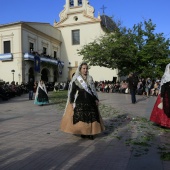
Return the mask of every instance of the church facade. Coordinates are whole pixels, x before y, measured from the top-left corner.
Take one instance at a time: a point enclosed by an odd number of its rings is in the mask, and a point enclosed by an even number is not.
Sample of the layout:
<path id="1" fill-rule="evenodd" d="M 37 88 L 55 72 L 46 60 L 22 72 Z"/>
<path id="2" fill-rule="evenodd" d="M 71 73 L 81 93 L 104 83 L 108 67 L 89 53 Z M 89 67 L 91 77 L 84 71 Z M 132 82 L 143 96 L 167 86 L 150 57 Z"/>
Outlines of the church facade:
<path id="1" fill-rule="evenodd" d="M 104 30 L 101 24 L 101 16 L 94 17 L 94 8 L 90 6 L 87 0 L 66 0 L 63 11 L 60 12 L 60 21 L 58 22 L 55 21 L 53 26 L 47 23 L 20 22 L 8 24 L 0 25 L 0 73 L 1 71 L 0 79 L 11 82 L 13 80 L 20 83 L 29 81 L 30 78 L 32 78 L 36 81 L 43 79 L 49 82 L 56 82 L 54 81 L 64 82 L 71 79 L 72 75 L 77 68 L 79 63 L 82 61 L 83 57 L 77 54 L 77 50 L 83 47 L 83 45 L 87 44 L 93 41 L 97 38 L 105 34 Z M 109 80 L 118 79 L 117 70 L 112 70 L 107 68 L 96 66 L 91 66 L 89 72 L 93 77 L 95 81 L 100 81 Z"/>

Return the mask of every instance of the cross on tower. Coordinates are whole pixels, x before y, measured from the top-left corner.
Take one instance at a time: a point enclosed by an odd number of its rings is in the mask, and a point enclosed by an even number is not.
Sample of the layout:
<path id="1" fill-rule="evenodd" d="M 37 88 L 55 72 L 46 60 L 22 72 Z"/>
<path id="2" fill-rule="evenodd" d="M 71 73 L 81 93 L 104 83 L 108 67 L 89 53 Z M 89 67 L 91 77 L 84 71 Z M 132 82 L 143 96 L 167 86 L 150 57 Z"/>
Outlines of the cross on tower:
<path id="1" fill-rule="evenodd" d="M 106 7 L 103 5 L 101 9 L 102 9 L 104 15 L 105 11 L 104 10 L 108 7 Z"/>

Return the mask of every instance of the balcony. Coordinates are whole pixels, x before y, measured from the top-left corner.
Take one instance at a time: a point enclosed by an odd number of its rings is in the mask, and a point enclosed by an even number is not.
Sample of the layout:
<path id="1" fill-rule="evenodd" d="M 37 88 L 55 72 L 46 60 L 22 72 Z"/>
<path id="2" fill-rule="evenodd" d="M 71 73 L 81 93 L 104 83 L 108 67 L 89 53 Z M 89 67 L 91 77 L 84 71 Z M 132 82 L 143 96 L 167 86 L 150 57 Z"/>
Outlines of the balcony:
<path id="1" fill-rule="evenodd" d="M 12 53 L 6 53 L 4 54 L 0 54 L 0 61 L 9 61 L 13 60 L 13 56 Z"/>
<path id="2" fill-rule="evenodd" d="M 49 57 L 41 55 L 37 55 L 40 57 L 40 62 L 51 63 L 49 64 L 57 65 L 62 64 L 60 65 L 64 66 L 64 62 L 61 61 L 56 59 L 49 56 Z M 24 56 L 24 60 L 27 61 L 27 60 L 34 61 L 34 58 L 35 54 L 29 53 L 25 53 Z"/>

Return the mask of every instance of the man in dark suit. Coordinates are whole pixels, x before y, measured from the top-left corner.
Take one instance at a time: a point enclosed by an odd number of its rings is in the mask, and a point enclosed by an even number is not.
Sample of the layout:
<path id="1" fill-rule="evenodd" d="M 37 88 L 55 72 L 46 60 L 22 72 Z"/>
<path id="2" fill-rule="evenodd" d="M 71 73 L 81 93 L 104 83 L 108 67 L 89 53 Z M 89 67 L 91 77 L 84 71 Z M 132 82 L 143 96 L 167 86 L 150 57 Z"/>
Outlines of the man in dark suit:
<path id="1" fill-rule="evenodd" d="M 133 104 L 137 103 L 136 102 L 136 92 L 137 88 L 138 80 L 137 76 L 134 74 L 130 73 L 127 79 L 128 85 L 129 90 L 130 88 L 131 99 Z"/>
<path id="2" fill-rule="evenodd" d="M 29 96 L 29 100 L 32 100 L 33 98 L 34 84 L 34 82 L 32 78 L 30 78 L 30 80 L 28 84 Z"/>

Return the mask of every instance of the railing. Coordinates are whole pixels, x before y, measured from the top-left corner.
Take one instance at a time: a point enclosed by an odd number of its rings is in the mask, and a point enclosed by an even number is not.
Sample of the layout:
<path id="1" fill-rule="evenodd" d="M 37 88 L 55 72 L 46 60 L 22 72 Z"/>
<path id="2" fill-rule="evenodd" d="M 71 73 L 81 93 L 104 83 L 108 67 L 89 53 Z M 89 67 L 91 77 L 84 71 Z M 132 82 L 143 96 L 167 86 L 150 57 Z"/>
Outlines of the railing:
<path id="1" fill-rule="evenodd" d="M 42 56 L 37 55 L 40 57 L 40 62 L 45 62 L 50 63 L 56 65 L 62 64 L 60 65 L 64 66 L 64 62 L 61 61 L 54 58 L 49 57 L 51 58 L 49 58 L 45 56 L 40 55 Z M 30 53 L 25 53 L 24 56 L 24 60 L 30 60 L 34 61 L 34 56 L 36 56 Z"/>

